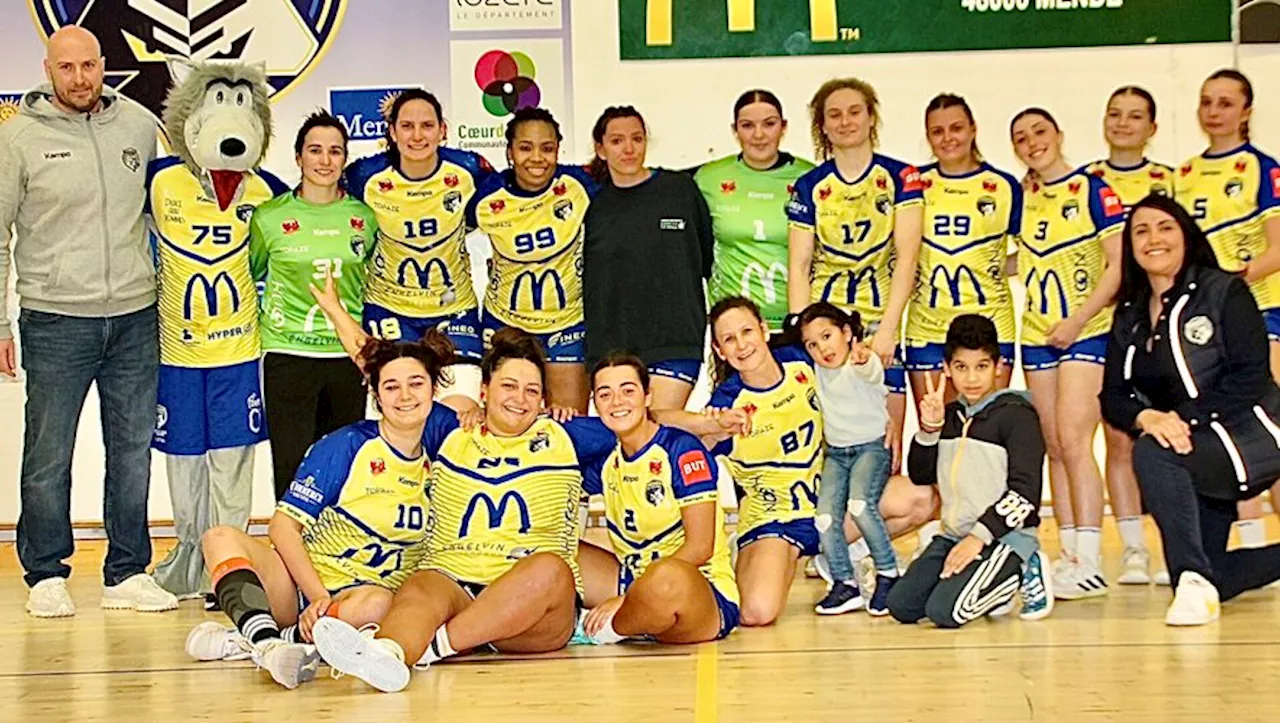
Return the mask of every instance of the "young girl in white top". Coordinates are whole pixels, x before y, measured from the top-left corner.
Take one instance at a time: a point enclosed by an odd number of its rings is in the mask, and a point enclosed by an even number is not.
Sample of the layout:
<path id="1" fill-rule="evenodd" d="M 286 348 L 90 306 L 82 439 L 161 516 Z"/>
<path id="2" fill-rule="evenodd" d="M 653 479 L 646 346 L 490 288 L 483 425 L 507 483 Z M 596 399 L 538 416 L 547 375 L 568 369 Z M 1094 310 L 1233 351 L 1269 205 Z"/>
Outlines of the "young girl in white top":
<path id="1" fill-rule="evenodd" d="M 885 436 L 888 419 L 883 367 L 879 357 L 861 343 L 862 325 L 858 312 L 847 313 L 825 301 L 809 305 L 800 315 L 798 325 L 806 350 L 815 362 L 818 396 L 822 412 L 826 454 L 818 495 L 816 523 L 822 548 L 830 566 L 833 583 L 826 597 L 815 608 L 819 614 L 842 614 L 864 606 L 844 534 L 843 522 L 846 509 L 861 532 L 877 568 L 876 585 L 866 611 L 878 616 L 887 614 L 887 597 L 898 576 L 897 560 L 878 504 L 890 477 L 891 455 Z"/>

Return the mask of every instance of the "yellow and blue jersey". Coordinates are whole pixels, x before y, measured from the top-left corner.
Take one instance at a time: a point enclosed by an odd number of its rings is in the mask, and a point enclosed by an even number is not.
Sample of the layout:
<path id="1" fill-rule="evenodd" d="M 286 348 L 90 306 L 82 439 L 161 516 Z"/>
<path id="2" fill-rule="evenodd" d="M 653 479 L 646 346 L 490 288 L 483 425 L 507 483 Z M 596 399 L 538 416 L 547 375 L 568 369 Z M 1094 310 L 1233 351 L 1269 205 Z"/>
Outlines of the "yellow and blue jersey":
<path id="1" fill-rule="evenodd" d="M 892 272 L 893 236 L 897 211 L 923 204 L 920 172 L 914 166 L 877 154 L 861 177 L 853 180 L 843 179 L 833 161 L 828 161 L 800 177 L 796 182 L 787 210 L 790 227 L 815 232 L 810 301 L 828 301 L 846 310 L 858 310 L 865 325 L 877 322 L 882 318 L 888 300 Z"/>
<path id="2" fill-rule="evenodd" d="M 1139 201 L 1151 194 L 1173 197 L 1174 193 L 1174 170 L 1170 167 L 1145 158 L 1138 165 L 1131 167 L 1119 167 L 1104 159 L 1094 162 L 1087 167 L 1087 172 L 1101 179 L 1117 194 L 1126 211 Z"/>
<path id="3" fill-rule="evenodd" d="M 756 528 L 772 522 L 787 522 L 813 517 L 822 462 L 823 428 L 816 386 L 816 374 L 809 358 L 799 347 L 783 347 L 772 352 L 782 369 L 783 379 L 769 389 L 758 389 L 746 385 L 736 373 L 715 389 L 707 406 L 718 408 L 734 407 L 746 410 L 752 417 L 751 433 L 746 436 L 735 436 L 716 445 L 712 454 L 725 457 L 731 476 L 746 496 L 740 502 L 738 529 L 740 540 Z"/>
<path id="4" fill-rule="evenodd" d="M 1012 298 L 1004 269 L 1009 246 L 1020 234 L 1023 209 L 1023 189 L 1016 179 L 984 162 L 973 172 L 958 176 L 947 176 L 935 163 L 921 169 L 924 203 L 923 240 L 918 262 L 919 274 L 911 299 L 905 335 L 909 345 L 944 344 L 950 321 L 959 315 L 973 313 L 989 317 L 995 324 L 1001 342 L 1013 342 L 1016 332 Z"/>
<path id="5" fill-rule="evenodd" d="M 578 589 L 583 589 L 577 563 L 578 513 L 583 486 L 583 468 L 595 467 L 614 448 L 615 438 L 597 418 L 577 418 L 563 425 L 543 416 L 524 433 L 513 437 L 496 436 L 481 425 L 469 431 L 459 429 L 446 436 L 436 456 L 430 491 L 431 501 L 427 557 L 421 568 L 440 571 L 460 582 L 488 585 L 511 569 L 516 562 L 535 553 L 549 552 L 561 557 L 573 572 Z"/>
<path id="6" fill-rule="evenodd" d="M 365 290 L 365 301 L 406 317 L 425 318 L 452 315 L 478 307 L 471 276 L 471 264 L 465 241 L 467 232 L 466 210 L 481 183 L 493 172 L 486 160 L 473 152 L 441 147 L 436 170 L 424 179 L 412 180 L 403 175 L 386 152 L 356 161 L 346 172 L 346 186 L 351 194 L 373 209 L 379 225 Z"/>
<path id="7" fill-rule="evenodd" d="M 427 486 L 432 458 L 445 431 L 457 427 L 456 413 L 441 405 L 434 405 L 426 423 L 423 454 L 414 458 L 405 457 L 380 436 L 377 420 L 365 420 L 348 425 L 322 438 L 312 446 L 276 509 L 302 525 L 302 539 L 313 566 L 328 591 L 369 583 L 395 590 L 417 568 L 426 551 L 424 541 L 429 513 Z"/>
<path id="8" fill-rule="evenodd" d="M 1101 179 L 1080 169 L 1051 184 L 1036 180 L 1025 192 L 1022 231 L 1019 246 L 1018 268 L 1026 287 L 1026 305 L 1022 325 L 1022 344 L 1030 346 L 1044 346 L 1049 329 L 1079 308 L 1096 289 L 1107 263 L 1100 239 L 1118 231 L 1125 218 L 1124 206 L 1116 193 Z M 1111 328 L 1112 308 L 1107 306 L 1086 323 L 1077 339 L 1084 340 L 1106 333 Z"/>
<path id="9" fill-rule="evenodd" d="M 738 604 L 739 598 L 724 527 L 724 513 L 718 502 L 716 464 L 698 439 L 691 434 L 665 426 L 638 453 L 629 457 L 618 444 L 605 460 L 598 474 L 587 474 L 585 488 L 590 494 L 603 494 L 607 524 L 613 549 L 621 564 L 620 588 L 623 592 L 642 575 L 652 562 L 674 555 L 686 541 L 681 509 L 693 505 L 712 502 L 715 510 L 715 539 L 712 557 L 699 568 L 712 586 L 727 600 Z"/>
<path id="10" fill-rule="evenodd" d="M 492 175 L 482 183 L 467 211 L 467 222 L 489 237 L 493 251 L 484 305 L 485 313 L 496 317 L 502 324 L 536 334 L 557 332 L 583 322 L 583 292 L 582 281 L 584 222 L 588 205 L 598 186 L 581 167 L 558 166 L 550 184 L 541 192 L 528 192 L 519 188 L 511 170 Z"/>
<path id="11" fill-rule="evenodd" d="M 250 220 L 255 208 L 288 188 L 266 170 L 246 173 L 242 194 L 233 207 L 223 211 L 195 174 L 175 156 L 153 161 L 148 170 L 147 208 L 154 222 L 157 275 L 161 363 L 170 366 L 202 368 L 231 366 L 258 359 L 261 351 L 258 324 L 257 292 L 250 268 L 249 252 Z"/>
<path id="12" fill-rule="evenodd" d="M 1266 221 L 1280 212 L 1280 168 L 1274 159 L 1247 143 L 1235 150 L 1222 154 L 1204 154 L 1191 158 L 1179 169 L 1176 184 L 1176 198 L 1195 218 L 1208 237 L 1218 262 L 1223 269 L 1233 273 L 1242 270 L 1268 247 L 1264 226 Z M 1280 308 L 1280 275 L 1274 274 L 1249 285 L 1260 308 L 1264 311 Z"/>

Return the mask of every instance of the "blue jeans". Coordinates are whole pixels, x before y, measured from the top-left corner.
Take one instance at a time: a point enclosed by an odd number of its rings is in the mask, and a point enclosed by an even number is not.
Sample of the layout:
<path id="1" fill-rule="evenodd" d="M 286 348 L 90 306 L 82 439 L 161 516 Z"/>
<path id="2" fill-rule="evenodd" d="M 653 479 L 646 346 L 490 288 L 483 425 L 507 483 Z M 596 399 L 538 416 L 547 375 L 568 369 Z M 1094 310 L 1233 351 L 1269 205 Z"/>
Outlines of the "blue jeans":
<path id="1" fill-rule="evenodd" d="M 29 587 L 49 577 L 69 577 L 71 569 L 64 561 L 75 552 L 70 515 L 72 457 L 79 419 L 90 384 L 96 382 L 100 399 L 105 461 L 103 517 L 109 544 L 103 570 L 105 584 L 114 585 L 144 570 L 152 560 L 147 515 L 150 474 L 150 443 L 155 422 L 159 357 L 156 307 L 112 318 L 80 318 L 23 309 L 19 318 L 22 364 L 27 376 L 24 443 L 20 487 L 21 511 L 17 529 L 17 550 Z"/>
<path id="2" fill-rule="evenodd" d="M 843 530 L 843 520 L 847 509 L 866 541 L 878 570 L 896 570 L 896 558 L 885 523 L 877 507 L 890 476 L 891 456 L 882 439 L 848 447 L 828 447 L 819 486 L 816 521 L 823 551 L 827 558 L 833 578 L 842 581 L 853 580 L 855 575 L 847 550 L 847 542 Z"/>

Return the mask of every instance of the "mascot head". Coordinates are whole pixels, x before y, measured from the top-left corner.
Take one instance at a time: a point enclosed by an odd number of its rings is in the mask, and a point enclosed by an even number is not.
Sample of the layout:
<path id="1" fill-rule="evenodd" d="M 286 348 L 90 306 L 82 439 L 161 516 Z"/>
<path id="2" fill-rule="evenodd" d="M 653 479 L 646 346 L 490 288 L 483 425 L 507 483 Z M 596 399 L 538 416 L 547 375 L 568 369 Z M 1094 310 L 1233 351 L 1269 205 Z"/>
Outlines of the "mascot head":
<path id="1" fill-rule="evenodd" d="M 236 202 L 242 193 L 246 174 L 259 166 L 266 153 L 272 133 L 271 109 L 264 65 L 221 62 L 193 62 L 183 58 L 169 58 L 169 68 L 175 82 L 165 101 L 163 123 L 174 152 L 201 182 L 223 211 Z"/>

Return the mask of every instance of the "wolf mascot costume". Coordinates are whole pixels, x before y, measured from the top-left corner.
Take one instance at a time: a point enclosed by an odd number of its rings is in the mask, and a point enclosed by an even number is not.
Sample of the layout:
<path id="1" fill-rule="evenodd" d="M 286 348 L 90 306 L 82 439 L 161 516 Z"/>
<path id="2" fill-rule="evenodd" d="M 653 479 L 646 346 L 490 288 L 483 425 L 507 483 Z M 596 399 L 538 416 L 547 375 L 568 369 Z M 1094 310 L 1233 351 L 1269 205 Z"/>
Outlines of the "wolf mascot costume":
<path id="1" fill-rule="evenodd" d="M 174 85 L 165 101 L 164 124 L 175 155 L 152 162 L 148 175 L 148 205 L 155 232 L 159 292 L 161 361 L 157 415 L 152 447 L 165 454 L 178 545 L 156 569 L 155 578 L 166 589 L 182 598 L 198 597 L 208 589 L 200 546 L 203 533 L 216 524 L 245 529 L 250 513 L 255 445 L 267 438 L 258 363 L 260 356 L 257 295 L 249 264 L 249 221 L 255 207 L 287 189 L 277 178 L 256 168 L 264 157 L 272 130 L 264 66 L 170 59 Z"/>

